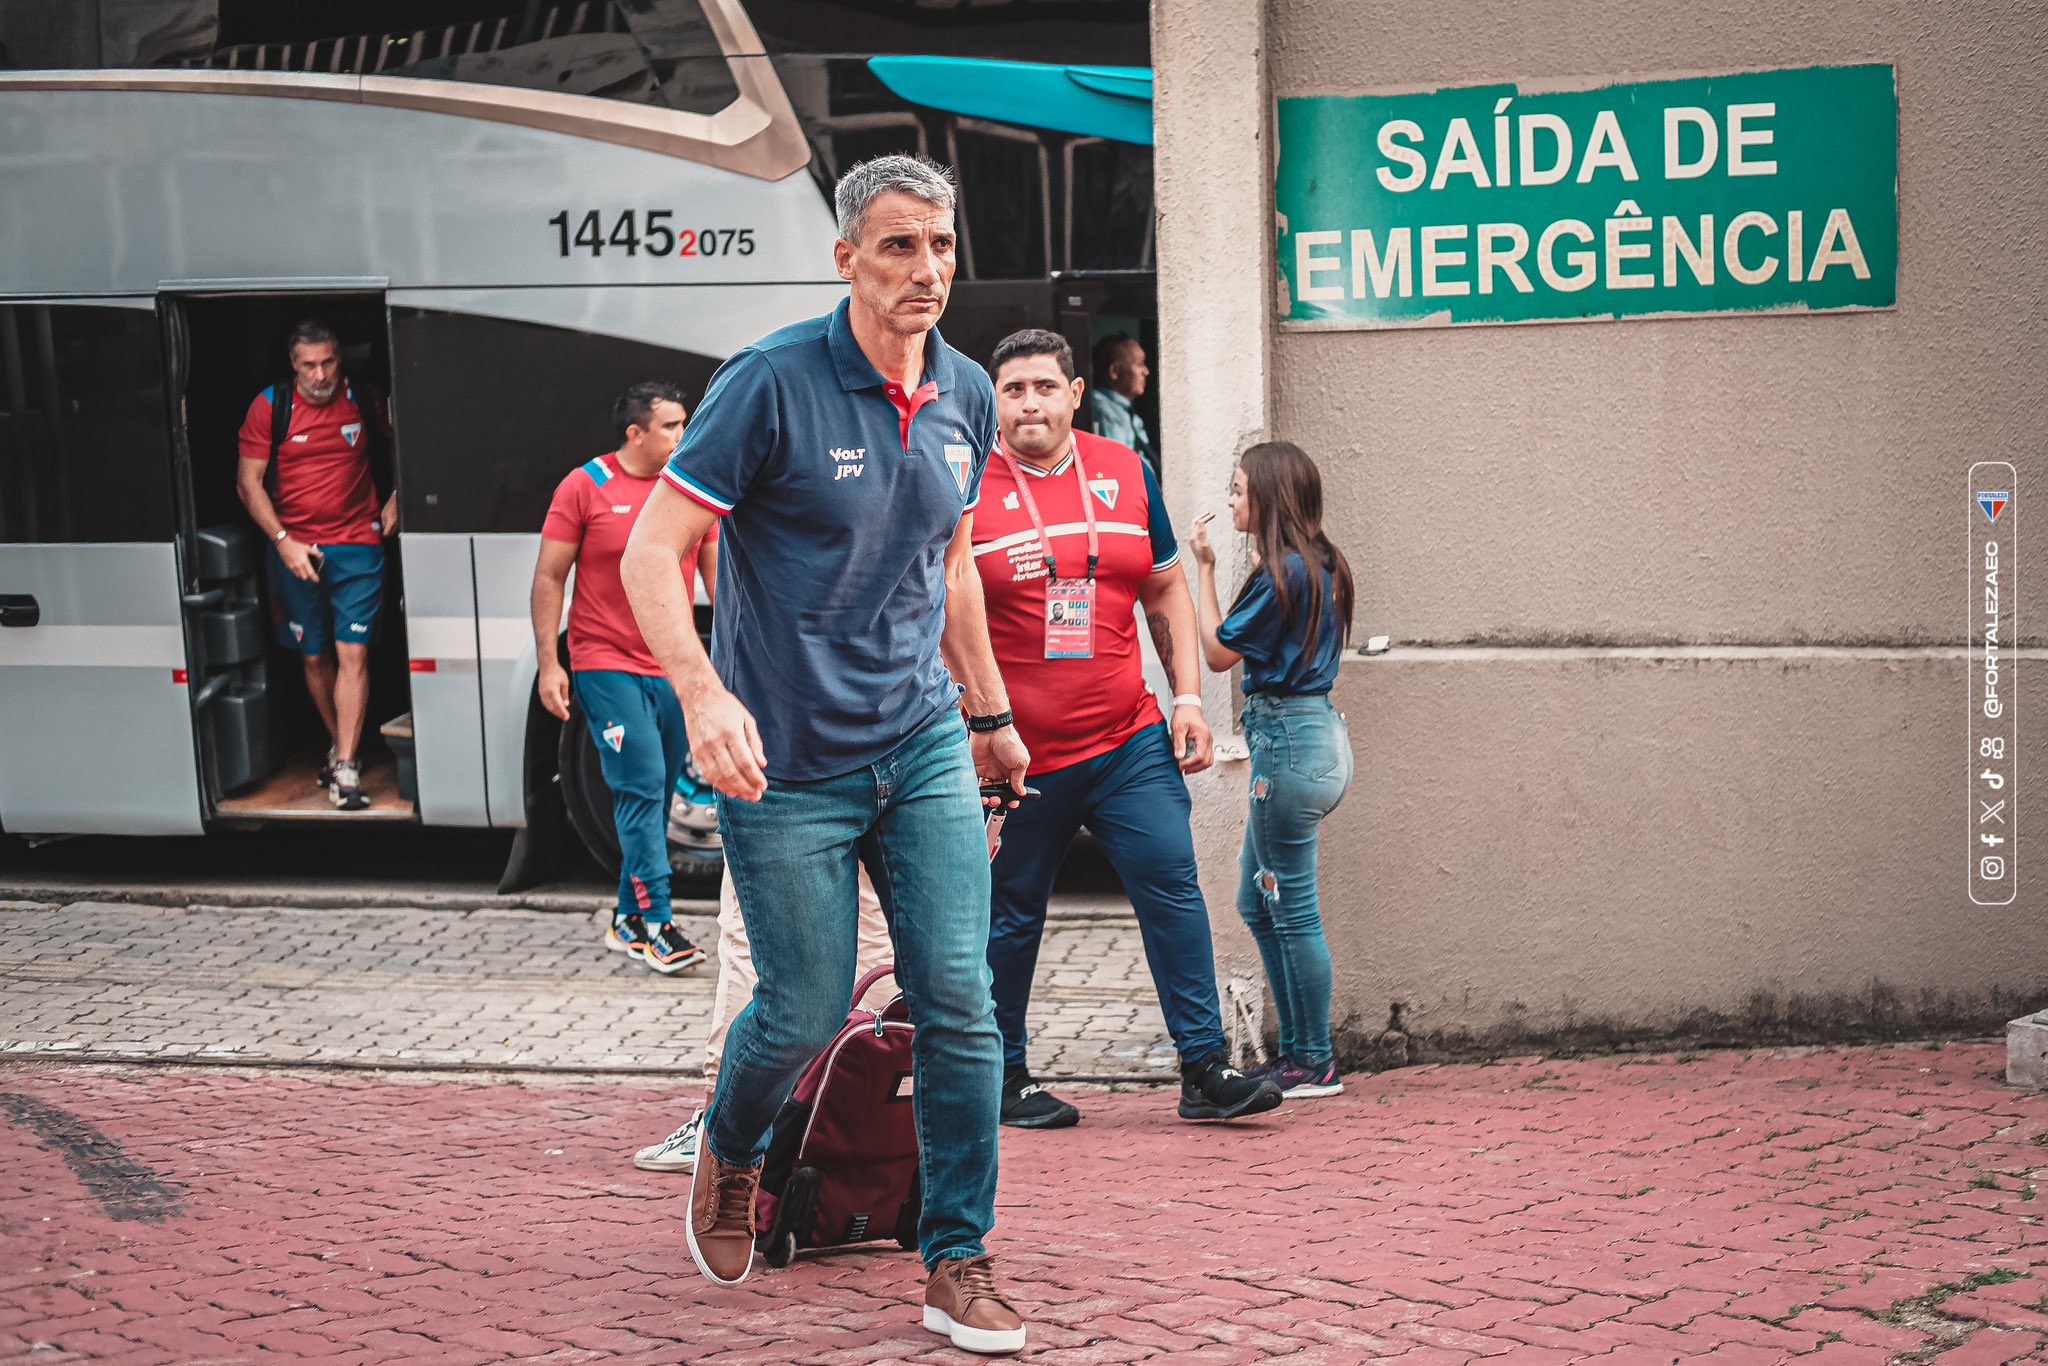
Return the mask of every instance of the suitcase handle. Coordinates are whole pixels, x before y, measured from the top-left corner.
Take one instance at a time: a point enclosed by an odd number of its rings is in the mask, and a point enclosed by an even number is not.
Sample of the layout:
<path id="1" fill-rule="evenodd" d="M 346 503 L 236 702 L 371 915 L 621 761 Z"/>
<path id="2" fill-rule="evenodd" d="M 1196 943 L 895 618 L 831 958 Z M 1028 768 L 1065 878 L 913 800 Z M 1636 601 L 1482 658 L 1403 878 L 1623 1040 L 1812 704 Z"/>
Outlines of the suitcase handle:
<path id="1" fill-rule="evenodd" d="M 870 970 L 859 979 L 852 992 L 851 1002 L 856 1005 L 862 1000 L 871 986 L 885 976 L 894 976 L 894 962 L 880 964 Z"/>

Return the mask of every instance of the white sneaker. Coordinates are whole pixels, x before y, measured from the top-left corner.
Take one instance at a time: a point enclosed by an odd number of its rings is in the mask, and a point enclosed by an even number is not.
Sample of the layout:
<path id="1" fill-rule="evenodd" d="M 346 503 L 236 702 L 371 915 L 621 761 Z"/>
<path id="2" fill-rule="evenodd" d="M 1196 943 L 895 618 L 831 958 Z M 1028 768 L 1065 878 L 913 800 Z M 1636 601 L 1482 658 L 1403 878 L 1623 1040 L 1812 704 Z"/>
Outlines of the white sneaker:
<path id="1" fill-rule="evenodd" d="M 642 1170 L 661 1172 L 679 1172 L 694 1173 L 697 1163 L 702 1114 L 700 1110 L 692 1118 L 661 1142 L 642 1149 L 635 1156 L 633 1165 Z"/>

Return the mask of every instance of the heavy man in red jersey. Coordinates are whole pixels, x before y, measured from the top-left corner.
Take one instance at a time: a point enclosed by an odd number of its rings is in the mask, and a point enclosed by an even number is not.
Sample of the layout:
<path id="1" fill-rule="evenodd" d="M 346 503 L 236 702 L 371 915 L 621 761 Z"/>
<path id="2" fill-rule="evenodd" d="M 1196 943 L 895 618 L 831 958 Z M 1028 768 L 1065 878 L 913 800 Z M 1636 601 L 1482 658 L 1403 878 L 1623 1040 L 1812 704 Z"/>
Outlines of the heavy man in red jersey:
<path id="1" fill-rule="evenodd" d="M 972 537 L 992 641 L 1041 798 L 1010 814 L 994 864 L 989 959 L 1006 1060 L 1000 1122 L 1014 1127 L 1055 1128 L 1077 1123 L 1080 1112 L 1033 1081 L 1026 1057 L 1025 1012 L 1053 877 L 1077 828 L 1087 824 L 1108 853 L 1134 906 L 1161 1006 L 1181 1059 L 1180 1117 L 1192 1120 L 1232 1119 L 1273 1109 L 1282 1101 L 1277 1086 L 1243 1076 L 1226 1062 L 1207 909 L 1200 890 L 1190 827 L 1191 802 L 1182 775 L 1211 765 L 1211 736 L 1202 715 L 1194 606 L 1152 469 L 1130 446 L 1071 429 L 1083 391 L 1067 341 L 1053 332 L 1031 329 L 1003 339 L 992 358 L 1001 439 L 986 475 Z M 1144 683 L 1137 632 L 1140 604 L 1174 689 L 1169 720 Z"/>

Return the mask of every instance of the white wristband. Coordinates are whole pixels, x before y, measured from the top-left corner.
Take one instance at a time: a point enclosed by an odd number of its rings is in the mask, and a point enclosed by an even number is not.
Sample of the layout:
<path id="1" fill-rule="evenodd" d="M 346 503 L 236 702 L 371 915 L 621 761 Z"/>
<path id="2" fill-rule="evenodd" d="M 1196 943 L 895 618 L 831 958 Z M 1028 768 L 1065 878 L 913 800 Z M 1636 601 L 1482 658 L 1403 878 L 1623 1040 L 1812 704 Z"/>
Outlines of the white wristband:
<path id="1" fill-rule="evenodd" d="M 1192 706 L 1198 709 L 1203 707 L 1203 700 L 1200 695 L 1190 694 L 1179 694 L 1172 697 L 1172 706 L 1176 708 L 1182 706 Z"/>

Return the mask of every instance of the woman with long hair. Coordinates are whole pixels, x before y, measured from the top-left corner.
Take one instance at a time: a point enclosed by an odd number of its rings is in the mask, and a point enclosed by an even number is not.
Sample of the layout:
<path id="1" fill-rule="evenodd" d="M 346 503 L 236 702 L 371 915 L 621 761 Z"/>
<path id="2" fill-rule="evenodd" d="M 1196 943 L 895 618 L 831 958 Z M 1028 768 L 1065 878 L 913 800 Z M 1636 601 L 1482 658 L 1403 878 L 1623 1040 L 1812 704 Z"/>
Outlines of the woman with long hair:
<path id="1" fill-rule="evenodd" d="M 1292 442 L 1264 442 L 1246 449 L 1233 472 L 1229 503 L 1234 528 L 1250 537 L 1253 564 L 1227 615 L 1221 610 L 1206 514 L 1196 520 L 1188 544 L 1200 571 L 1200 630 L 1206 663 L 1216 673 L 1244 663 L 1242 724 L 1251 753 L 1250 806 L 1240 860 L 1239 911 L 1258 944 L 1278 1008 L 1280 1053 L 1264 1070 L 1290 1098 L 1325 1096 L 1342 1091 L 1330 1036 L 1331 961 L 1320 917 L 1317 866 L 1320 821 L 1335 810 L 1349 785 L 1353 764 L 1347 726 L 1328 700 L 1353 617 L 1353 578 L 1346 558 L 1324 533 L 1322 484 L 1316 464 Z"/>

